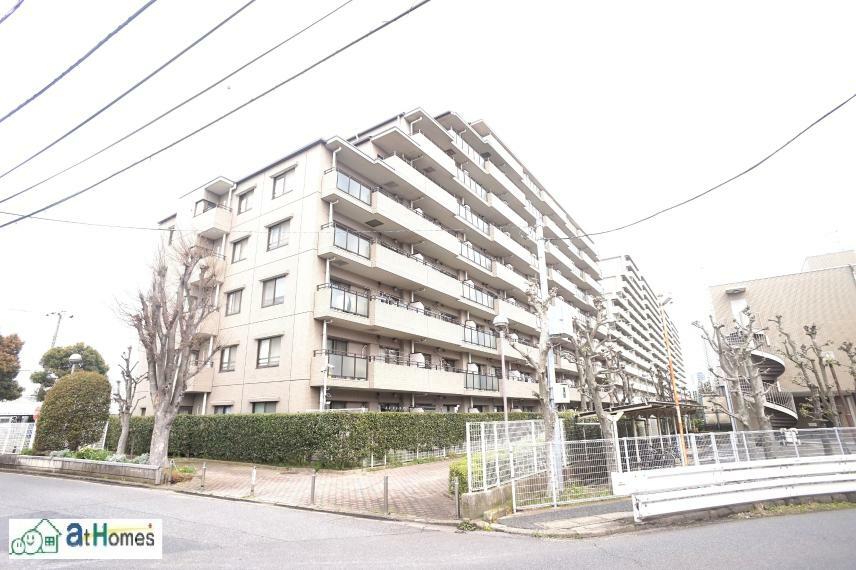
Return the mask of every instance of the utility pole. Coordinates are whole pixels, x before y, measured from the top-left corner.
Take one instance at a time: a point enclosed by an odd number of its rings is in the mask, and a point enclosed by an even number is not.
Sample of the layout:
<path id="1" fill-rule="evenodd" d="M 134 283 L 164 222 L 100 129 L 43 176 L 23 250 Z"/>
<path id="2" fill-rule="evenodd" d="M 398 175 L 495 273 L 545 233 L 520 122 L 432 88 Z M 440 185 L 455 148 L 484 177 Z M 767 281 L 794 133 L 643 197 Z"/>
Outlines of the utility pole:
<path id="1" fill-rule="evenodd" d="M 55 348 L 61 323 L 63 318 L 68 311 L 63 310 L 58 311 L 54 311 L 46 314 L 48 317 L 52 316 L 56 316 L 57 320 L 56 325 L 51 344 L 51 348 Z M 68 314 L 67 318 L 71 319 L 75 316 L 72 314 Z"/>
<path id="2" fill-rule="evenodd" d="M 668 364 L 668 369 L 670 377 L 673 394 L 673 398 L 676 416 L 676 424 L 677 432 L 681 453 L 682 464 L 687 466 L 687 455 L 686 444 L 684 440 L 684 428 L 679 395 L 677 387 L 673 364 L 669 333 L 663 306 L 672 300 L 668 298 L 663 301 L 658 300 L 659 315 L 661 319 L 664 341 L 667 354 Z"/>

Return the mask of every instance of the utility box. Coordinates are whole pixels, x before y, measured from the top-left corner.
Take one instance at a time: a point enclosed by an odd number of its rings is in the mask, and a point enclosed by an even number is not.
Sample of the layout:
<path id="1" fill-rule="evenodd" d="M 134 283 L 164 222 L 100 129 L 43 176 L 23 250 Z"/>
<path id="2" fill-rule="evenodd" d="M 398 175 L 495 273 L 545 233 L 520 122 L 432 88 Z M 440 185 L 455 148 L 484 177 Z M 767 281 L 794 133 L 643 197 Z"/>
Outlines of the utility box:
<path id="1" fill-rule="evenodd" d="M 574 312 L 572 308 L 568 303 L 558 300 L 554 300 L 547 313 L 548 330 L 551 337 L 568 337 L 572 335 L 574 329 L 573 320 Z"/>

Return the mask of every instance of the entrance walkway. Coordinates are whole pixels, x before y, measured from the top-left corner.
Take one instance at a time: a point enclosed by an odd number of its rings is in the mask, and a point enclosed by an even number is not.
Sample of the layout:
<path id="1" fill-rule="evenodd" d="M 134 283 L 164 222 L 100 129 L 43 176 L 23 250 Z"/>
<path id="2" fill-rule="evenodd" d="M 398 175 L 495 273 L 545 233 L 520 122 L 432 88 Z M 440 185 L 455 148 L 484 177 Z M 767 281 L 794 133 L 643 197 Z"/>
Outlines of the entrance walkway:
<path id="1" fill-rule="evenodd" d="M 364 512 L 383 514 L 384 476 L 388 476 L 389 513 L 424 518 L 449 520 L 455 518 L 454 502 L 448 491 L 449 460 L 378 470 L 320 471 L 315 474 L 315 506 L 326 509 Z M 293 468 L 257 466 L 254 494 L 251 493 L 252 464 L 205 460 L 206 470 L 204 490 L 201 486 L 203 460 L 177 460 L 177 465 L 192 465 L 197 469 L 194 479 L 173 485 L 174 489 L 233 498 L 252 498 L 296 506 L 312 506 L 311 493 L 313 471 L 308 468 Z"/>

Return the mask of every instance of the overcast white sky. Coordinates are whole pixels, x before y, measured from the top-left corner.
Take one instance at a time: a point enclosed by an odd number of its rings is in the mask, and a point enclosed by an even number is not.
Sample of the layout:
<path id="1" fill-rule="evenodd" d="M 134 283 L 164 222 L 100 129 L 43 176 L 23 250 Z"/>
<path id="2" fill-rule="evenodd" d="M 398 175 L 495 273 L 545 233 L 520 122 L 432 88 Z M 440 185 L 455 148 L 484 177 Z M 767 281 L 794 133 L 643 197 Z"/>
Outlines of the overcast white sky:
<path id="1" fill-rule="evenodd" d="M 204 133 L 45 215 L 98 222 L 150 226 L 173 210 L 174 198 L 220 174 L 236 180 L 315 138 L 350 134 L 419 105 L 433 114 L 452 109 L 470 120 L 484 118 L 588 232 L 624 223 L 715 184 L 750 165 L 856 90 L 853 68 L 855 6 L 852 2 L 595 2 L 435 0 L 397 24 Z M 709 197 L 639 227 L 596 239 L 599 256 L 631 253 L 654 288 L 672 295 L 690 375 L 705 368 L 701 346 L 688 323 L 708 315 L 708 285 L 760 276 L 799 271 L 804 256 L 854 247 L 856 105 L 854 101 L 758 170 Z M 50 342 L 54 324 L 44 313 L 65 308 L 76 315 L 60 331 L 59 345 L 83 340 L 96 347 L 113 367 L 134 334 L 114 314 L 115 301 L 130 296 L 146 273 L 156 232 L 91 228 L 31 220 L 0 230 L 0 334 L 18 333 L 25 341 L 21 379 L 27 377 Z M 46 94 L 0 126 L 0 172 L 5 171 L 103 105 L 225 17 L 246 0 L 160 0 Z M 57 147 L 0 182 L 0 197 L 15 192 L 124 134 L 310 22 L 343 0 L 260 0 L 149 83 Z M 97 159 L 20 198 L 0 205 L 0 211 L 22 212 L 90 184 L 261 91 L 412 4 L 412 0 L 355 0 L 330 20 L 170 118 Z M 143 4 L 144 0 L 27 0 L 0 28 L 0 110 L 3 114 L 46 83 Z M 0 0 L 2 14 L 14 0 Z"/>

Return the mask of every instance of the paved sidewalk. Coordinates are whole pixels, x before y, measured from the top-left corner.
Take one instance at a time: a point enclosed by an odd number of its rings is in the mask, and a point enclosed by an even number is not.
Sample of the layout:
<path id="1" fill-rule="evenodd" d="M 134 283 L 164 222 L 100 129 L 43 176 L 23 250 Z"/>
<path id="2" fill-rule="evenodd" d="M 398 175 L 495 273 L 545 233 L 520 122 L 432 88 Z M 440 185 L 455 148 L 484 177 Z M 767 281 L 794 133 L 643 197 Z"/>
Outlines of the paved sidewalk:
<path id="1" fill-rule="evenodd" d="M 389 477 L 389 513 L 421 518 L 446 520 L 455 518 L 454 502 L 448 491 L 449 460 L 378 470 L 319 471 L 316 475 L 314 506 L 320 508 L 383 514 L 384 475 Z M 196 469 L 196 476 L 191 480 L 174 485 L 175 490 L 190 491 L 231 498 L 247 498 L 251 496 L 251 464 L 224 462 L 206 460 L 205 488 L 201 489 L 202 460 L 177 460 L 178 465 L 192 464 Z M 311 495 L 312 470 L 307 468 L 292 469 L 257 465 L 254 499 L 296 506 L 313 506 L 310 499 Z"/>
<path id="2" fill-rule="evenodd" d="M 500 518 L 494 526 L 499 530 L 529 534 L 543 534 L 561 536 L 595 536 L 635 529 L 630 499 L 622 498 L 617 500 L 582 503 L 560 507 L 555 509 L 544 509 L 536 511 L 524 511 Z"/>

